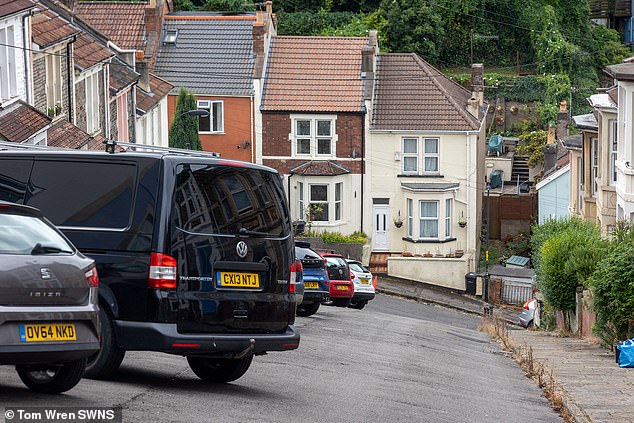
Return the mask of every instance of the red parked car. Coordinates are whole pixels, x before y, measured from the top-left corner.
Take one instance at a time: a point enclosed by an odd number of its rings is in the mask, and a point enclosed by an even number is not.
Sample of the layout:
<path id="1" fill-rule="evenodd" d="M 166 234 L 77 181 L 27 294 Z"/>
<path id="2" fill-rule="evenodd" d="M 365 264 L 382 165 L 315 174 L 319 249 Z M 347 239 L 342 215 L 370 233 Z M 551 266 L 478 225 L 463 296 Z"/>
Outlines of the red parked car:
<path id="1" fill-rule="evenodd" d="M 330 281 L 329 294 L 333 305 L 340 307 L 347 307 L 350 303 L 354 294 L 354 285 L 351 279 L 351 275 L 348 264 L 342 255 L 331 253 L 320 252 L 319 254 L 325 259 L 326 263 L 328 276 Z"/>

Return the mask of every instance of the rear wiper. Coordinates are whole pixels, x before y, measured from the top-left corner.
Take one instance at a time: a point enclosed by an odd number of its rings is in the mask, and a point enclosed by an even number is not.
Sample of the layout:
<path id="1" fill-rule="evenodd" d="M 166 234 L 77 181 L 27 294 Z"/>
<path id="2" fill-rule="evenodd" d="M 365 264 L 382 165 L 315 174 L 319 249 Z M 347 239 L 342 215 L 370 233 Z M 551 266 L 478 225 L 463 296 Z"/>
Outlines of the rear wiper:
<path id="1" fill-rule="evenodd" d="M 30 253 L 32 255 L 48 254 L 53 253 L 58 253 L 62 252 L 67 253 L 72 253 L 72 251 L 70 251 L 64 250 L 58 247 L 46 245 L 42 245 L 42 244 L 38 242 L 33 248 Z"/>
<path id="2" fill-rule="evenodd" d="M 245 228 L 240 228 L 238 232 L 239 235 L 247 236 L 260 237 L 266 237 L 270 234 L 263 232 L 252 231 Z"/>

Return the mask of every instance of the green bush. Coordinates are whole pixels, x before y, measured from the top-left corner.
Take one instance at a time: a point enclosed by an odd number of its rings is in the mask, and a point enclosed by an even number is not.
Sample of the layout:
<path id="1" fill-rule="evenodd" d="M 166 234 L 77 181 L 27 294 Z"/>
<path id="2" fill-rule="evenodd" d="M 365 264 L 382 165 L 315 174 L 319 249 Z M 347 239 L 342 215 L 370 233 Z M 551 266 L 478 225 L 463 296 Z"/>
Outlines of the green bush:
<path id="1" fill-rule="evenodd" d="M 576 306 L 576 287 L 581 286 L 588 286 L 588 280 L 597 267 L 597 263 L 605 256 L 608 250 L 608 243 L 601 238 L 600 231 L 596 225 L 590 222 L 573 219 L 565 220 L 568 226 L 562 225 L 561 230 L 551 233 L 538 247 L 536 271 L 538 286 L 548 304 L 562 311 L 574 310 Z"/>
<path id="2" fill-rule="evenodd" d="M 309 231 L 301 234 L 302 237 L 312 237 L 321 238 L 323 242 L 328 243 L 344 243 L 365 244 L 367 240 L 367 236 L 364 232 L 356 231 L 349 235 L 345 235 L 339 232 L 331 232 L 325 231 L 323 232 Z"/>
<path id="3" fill-rule="evenodd" d="M 590 281 L 594 296 L 593 307 L 597 315 L 597 320 L 593 330 L 607 346 L 618 340 L 623 340 L 631 337 L 634 326 L 634 240 L 626 240 L 615 247 L 599 264 Z"/>
<path id="4" fill-rule="evenodd" d="M 522 134 L 519 138 L 520 142 L 517 147 L 516 151 L 518 155 L 524 155 L 529 157 L 528 164 L 529 167 L 534 167 L 539 164 L 543 164 L 544 154 L 544 147 L 547 142 L 547 132 L 542 130 Z"/>

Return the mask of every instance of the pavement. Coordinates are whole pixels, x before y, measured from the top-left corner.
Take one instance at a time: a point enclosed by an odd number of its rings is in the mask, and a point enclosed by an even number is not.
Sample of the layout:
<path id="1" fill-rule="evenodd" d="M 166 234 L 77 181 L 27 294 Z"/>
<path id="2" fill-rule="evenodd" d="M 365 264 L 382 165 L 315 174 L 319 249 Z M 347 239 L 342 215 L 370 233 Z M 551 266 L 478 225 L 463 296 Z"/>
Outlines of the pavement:
<path id="1" fill-rule="evenodd" d="M 575 422 L 634 422 L 634 368 L 621 368 L 615 363 L 615 354 L 587 340 L 571 337 L 563 337 L 558 333 L 524 329 L 517 325 L 519 310 L 495 305 L 492 309 L 479 298 L 413 281 L 385 278 L 378 278 L 377 285 L 378 292 L 442 306 L 467 313 L 481 316 L 488 313 L 509 323 L 509 332 L 513 345 L 531 347 L 533 359 L 542 364 L 547 374 L 551 374 L 565 400 L 566 405 Z"/>

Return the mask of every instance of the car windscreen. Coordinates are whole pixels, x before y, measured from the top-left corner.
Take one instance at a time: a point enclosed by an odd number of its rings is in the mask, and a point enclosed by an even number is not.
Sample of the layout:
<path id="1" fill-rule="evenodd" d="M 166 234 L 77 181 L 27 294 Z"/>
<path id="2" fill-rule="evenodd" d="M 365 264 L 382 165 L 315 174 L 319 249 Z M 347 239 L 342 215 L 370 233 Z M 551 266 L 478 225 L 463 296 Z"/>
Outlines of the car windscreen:
<path id="1" fill-rule="evenodd" d="M 178 165 L 174 200 L 176 227 L 194 233 L 232 235 L 241 234 L 257 236 L 287 236 L 290 231 L 290 221 L 281 182 L 277 174 L 255 168 L 220 165 Z"/>
<path id="2" fill-rule="evenodd" d="M 334 280 L 350 280 L 350 277 L 347 264 L 343 258 L 335 257 L 326 257 L 327 266 L 329 279 Z"/>
<path id="3" fill-rule="evenodd" d="M 322 257 L 317 253 L 309 248 L 299 247 L 296 244 L 295 251 L 296 259 L 301 261 L 304 267 L 313 268 L 318 268 L 323 266 L 324 262 Z"/>
<path id="4" fill-rule="evenodd" d="M 360 264 L 355 262 L 349 262 L 348 264 L 351 270 L 355 272 L 364 273 L 369 273 L 369 271 L 364 267 Z"/>
<path id="5" fill-rule="evenodd" d="M 74 253 L 74 249 L 59 233 L 40 218 L 16 214 L 10 214 L 0 213 L 0 249 L 0 253 L 9 254 L 47 254 L 60 253 L 65 254 Z"/>

